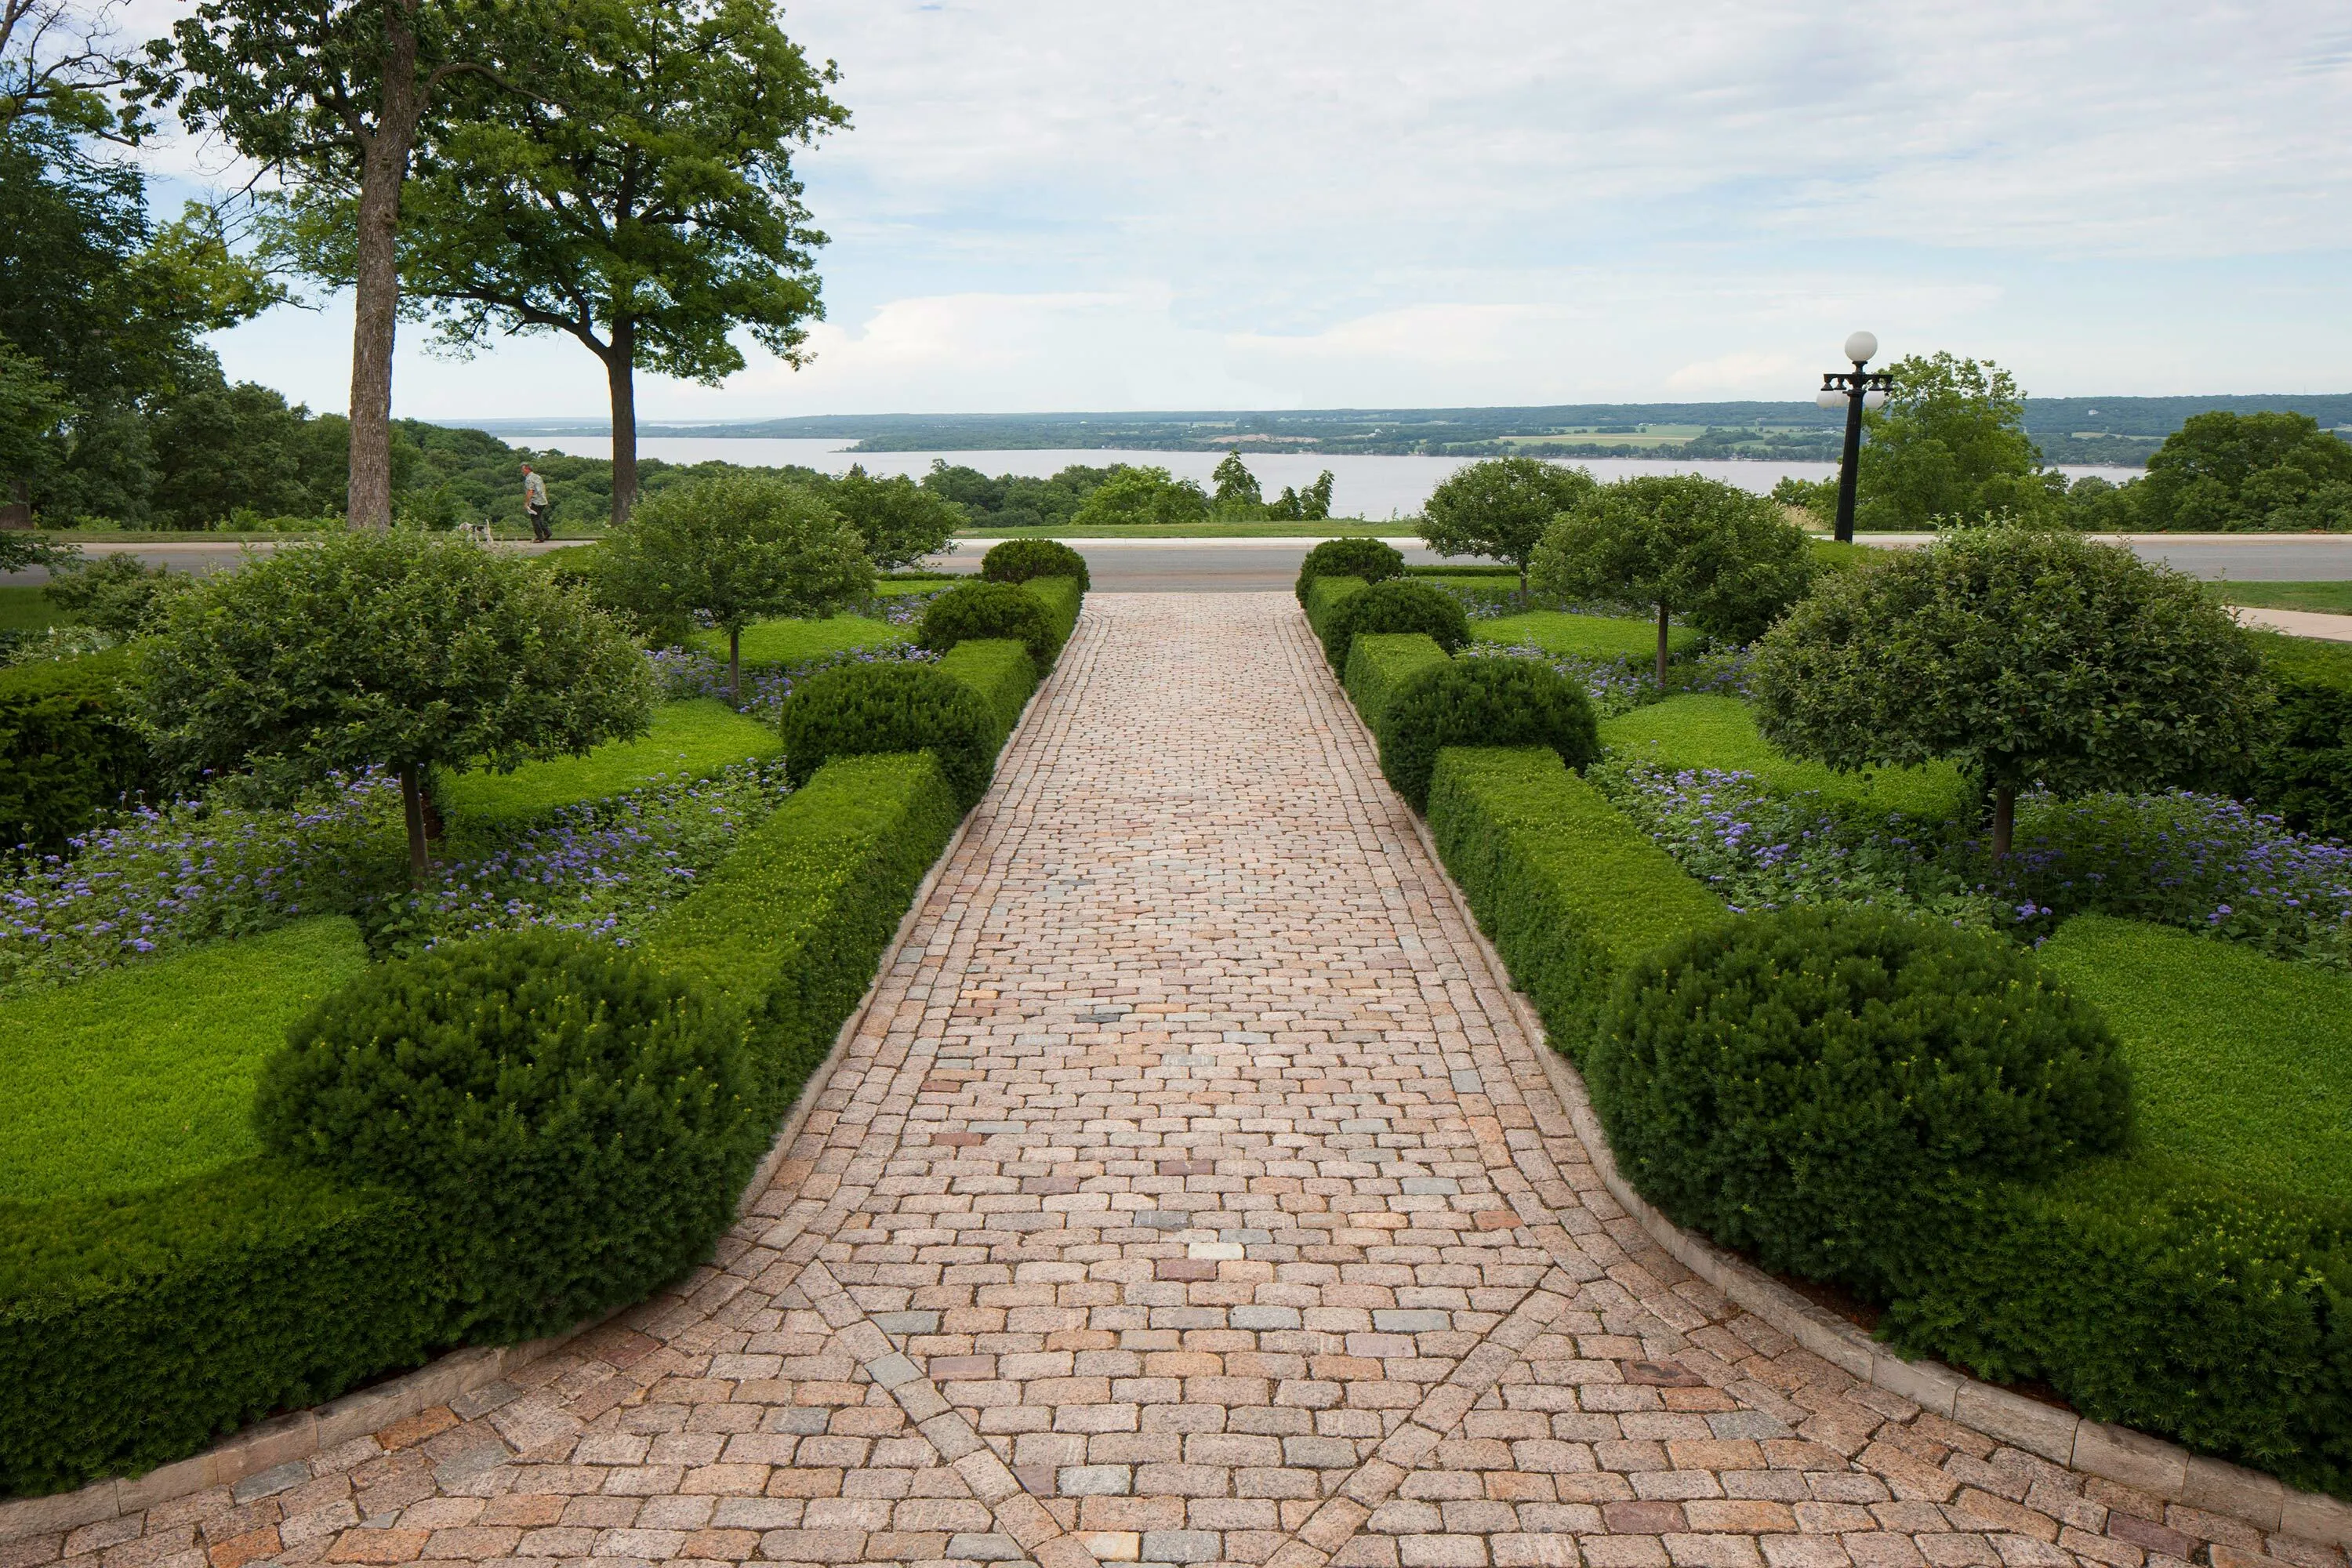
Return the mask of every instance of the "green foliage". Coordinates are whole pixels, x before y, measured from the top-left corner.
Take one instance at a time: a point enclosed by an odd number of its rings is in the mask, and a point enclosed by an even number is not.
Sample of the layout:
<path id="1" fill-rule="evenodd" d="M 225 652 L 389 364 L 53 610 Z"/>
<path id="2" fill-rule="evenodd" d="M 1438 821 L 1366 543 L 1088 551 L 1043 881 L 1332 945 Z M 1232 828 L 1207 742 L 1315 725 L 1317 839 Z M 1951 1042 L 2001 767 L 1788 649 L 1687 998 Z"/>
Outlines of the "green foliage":
<path id="1" fill-rule="evenodd" d="M 287 1029 L 325 994 L 360 972 L 367 958 L 357 927 L 347 918 L 325 917 L 104 973 L 79 984 L 0 1001 L 0 1032 L 10 1044 L 0 1055 L 0 1101 L 9 1108 L 0 1132 L 0 1198 L 25 1203 L 131 1193 L 194 1177 L 259 1152 L 249 1123 L 253 1092 L 263 1061 L 283 1045 Z"/>
<path id="2" fill-rule="evenodd" d="M 1057 541 L 1040 539 L 1008 539 L 991 547 L 982 559 L 980 574 L 986 581 L 1016 584 L 1042 577 L 1066 577 L 1075 579 L 1082 592 L 1091 589 L 1091 581 L 1087 561 L 1081 552 Z"/>
<path id="3" fill-rule="evenodd" d="M 749 1020 L 762 1126 L 772 1126 L 790 1107 L 865 991 L 916 889 L 956 828 L 962 810 L 934 755 L 900 753 L 838 758 L 819 770 L 647 936 L 648 956 L 719 996 Z"/>
<path id="4" fill-rule="evenodd" d="M 1011 638 L 1022 642 L 1040 669 L 1049 668 L 1059 653 L 1064 636 L 1047 603 L 1030 590 L 1034 584 L 1055 579 L 1038 579 L 1019 584 L 989 582 L 963 583 L 936 597 L 925 608 L 917 639 L 925 649 L 943 653 L 967 638 Z"/>
<path id="5" fill-rule="evenodd" d="M 1214 487 L 1212 508 L 1221 515 L 1265 516 L 1265 500 L 1260 483 L 1249 469 L 1237 450 L 1228 451 L 1212 474 Z"/>
<path id="6" fill-rule="evenodd" d="M 1466 614 L 1458 599 L 1430 584 L 1412 578 L 1393 578 L 1381 582 L 1346 597 L 1327 612 L 1318 628 L 1328 663 L 1336 674 L 1344 671 L 1352 638 L 1360 633 L 1421 633 L 1433 637 L 1450 656 L 1470 640 Z"/>
<path id="7" fill-rule="evenodd" d="M 2352 444 L 2325 430 L 2307 415 L 2286 412 L 2234 413 L 2217 411 L 2191 416 L 2148 460 L 2147 478 L 2124 489 L 2136 495 L 2135 521 L 2149 531 L 2232 531 L 2250 530 L 2352 530 Z"/>
<path id="8" fill-rule="evenodd" d="M 526 763 L 510 773 L 463 773 L 438 780 L 436 800 L 445 817 L 467 826 L 517 823 L 542 817 L 566 805 L 611 797 L 661 778 L 706 778 L 740 763 L 779 755 L 782 744 L 772 728 L 713 698 L 663 703 L 653 710 L 651 728 L 642 738 L 607 742 L 576 757 Z"/>
<path id="9" fill-rule="evenodd" d="M 1864 415 L 1867 434 L 1857 480 L 1856 527 L 1861 531 L 1916 531 L 1946 523 L 2031 522 L 2057 517 L 2066 496 L 2063 477 L 2040 468 L 2040 454 L 2022 427 L 2023 398 L 2011 374 L 1990 361 L 1970 361 L 1940 352 L 1930 357 L 1913 356 L 1894 363 L 1895 390 L 1885 408 Z"/>
<path id="10" fill-rule="evenodd" d="M 1367 584 L 1406 574 L 1402 554 L 1381 540 L 1368 538 L 1347 538 L 1323 541 L 1313 547 L 1304 559 L 1294 590 L 1302 605 L 1307 605 L 1310 588 L 1319 577 L 1351 578 Z"/>
<path id="11" fill-rule="evenodd" d="M 0 851 L 26 845 L 46 854 L 61 851 L 68 839 L 98 825 L 107 812 L 157 785 L 158 777 L 152 752 L 136 727 L 129 689 L 130 657 L 119 649 L 83 658 L 27 664 L 0 670 Z"/>
<path id="12" fill-rule="evenodd" d="M 264 515 L 314 516 L 341 512 L 344 503 L 345 463 L 319 461 L 319 435 L 331 433 L 271 389 L 249 382 L 192 391 L 163 409 L 152 426 L 157 472 L 152 503 L 164 525 L 186 529 L 217 526 L 241 511 Z M 347 432 L 339 420 L 331 434 L 337 445 Z"/>
<path id="13" fill-rule="evenodd" d="M 1999 794 L 2040 785 L 2062 795 L 2150 788 L 2228 763 L 2257 743 L 2269 697 L 2252 648 L 2224 611 L 2204 600 L 2192 578 L 2069 534 L 1997 528 L 1966 531 L 1858 574 L 1830 579 L 1761 642 L 1752 679 L 1760 733 L 1780 751 L 1841 770 L 1957 761 Z"/>
<path id="14" fill-rule="evenodd" d="M 1451 747 L 1439 752 L 1428 795 L 1427 821 L 1442 859 L 1465 895 L 1481 929 L 1494 941 L 1516 984 L 1532 999 L 1554 1047 L 1580 1058 L 1619 971 L 1644 952 L 1724 919 L 1724 905 L 1547 748 L 1504 750 Z"/>
<path id="15" fill-rule="evenodd" d="M 1378 734 L 1383 714 L 1398 691 L 1423 670 L 1445 663 L 1450 657 L 1441 646 L 1423 633 L 1366 634 L 1355 637 L 1341 682 L 1367 726 Z"/>
<path id="16" fill-rule="evenodd" d="M 1390 697 L 1375 726 L 1382 773 L 1416 811 L 1427 810 L 1432 775 L 1442 750 L 1448 747 L 1499 748 L 1547 747 L 1567 766 L 1580 770 L 1599 756 L 1596 723 L 1583 688 L 1544 662 L 1530 659 L 1480 658 L 1426 665 Z"/>
<path id="17" fill-rule="evenodd" d="M 1681 615 L 1712 637 L 1742 644 L 1758 637 L 1807 590 L 1813 572 L 1809 541 L 1775 503 L 1721 482 L 1691 476 L 1635 478 L 1607 485 L 1551 525 L 1534 556 L 1534 580 L 1538 588 L 1571 601 L 1652 605 L 1657 613 L 1656 661 L 1659 684 L 1664 684 L 1670 616 Z"/>
<path id="18" fill-rule="evenodd" d="M 1265 506 L 1265 515 L 1272 521 L 1325 521 L 1330 517 L 1335 477 L 1331 470 L 1326 469 L 1319 472 L 1317 479 L 1303 491 L 1286 485 L 1280 495 Z"/>
<path id="19" fill-rule="evenodd" d="M 77 623 L 91 626 L 119 640 L 126 640 L 152 629 L 174 595 L 193 585 L 193 578 L 162 566 L 150 568 L 127 552 L 88 558 L 57 569 L 42 591 L 51 604 Z"/>
<path id="20" fill-rule="evenodd" d="M 1816 762 L 1800 761 L 1776 750 L 1759 731 L 1753 709 L 1738 698 L 1686 693 L 1601 721 L 1600 736 L 1615 761 L 1674 768 L 1749 772 L 1776 793 L 1817 795 L 1827 805 L 1875 815 L 1900 812 L 1933 822 L 1965 819 L 1975 810 L 1977 791 L 1958 768 L 1945 761 L 1908 767 L 1879 767 L 1841 772 Z"/>
<path id="21" fill-rule="evenodd" d="M 1074 526 L 1163 527 L 1204 521 L 1210 514 L 1210 500 L 1195 481 L 1175 479 L 1165 468 L 1152 467 L 1118 467 L 1088 494 L 1070 520 Z"/>
<path id="22" fill-rule="evenodd" d="M 1507 645 L 1530 644 L 1554 654 L 1599 658 L 1645 658 L 1654 654 L 1656 628 L 1651 621 L 1557 611 L 1533 611 L 1473 622 L 1472 630 L 1477 640 Z M 1699 653 L 1705 636 L 1694 627 L 1675 626 L 1669 633 L 1669 650 L 1674 658 L 1688 658 Z"/>
<path id="23" fill-rule="evenodd" d="M 994 528 L 1056 526 L 1069 524 L 1090 495 L 1114 474 L 1126 470 L 1123 464 L 1099 468 L 1072 464 L 1046 479 L 1007 474 L 992 479 L 973 468 L 935 458 L 922 487 L 961 507 L 975 525 Z"/>
<path id="24" fill-rule="evenodd" d="M 976 804 L 990 784 L 1002 729 L 1000 716 L 979 692 L 940 669 L 914 662 L 896 661 L 846 666 L 823 671 L 796 685 L 782 703 L 779 721 L 790 780 L 801 786 L 834 758 L 924 751 L 935 756 L 962 811 Z"/>
<path id="25" fill-rule="evenodd" d="M 2130 1078 L 2114 1037 L 2095 1011 L 2042 975 L 2030 956 L 2000 939 L 1870 910 L 1800 908 L 1691 933 L 1626 968 L 1585 1063 L 1593 1100 L 1627 1180 L 1675 1221 L 1758 1255 L 1760 1265 L 1878 1289 L 1903 1268 L 1903 1255 L 1931 1238 L 1933 1208 L 1919 1200 L 1957 1182 L 2044 1177 L 2123 1143 L 2130 1129 Z"/>
<path id="26" fill-rule="evenodd" d="M 740 640 L 740 659 L 746 668 L 769 668 L 788 666 L 845 649 L 883 647 L 909 640 L 908 629 L 859 615 L 843 614 L 819 619 L 782 619 L 759 621 L 744 628 Z M 696 636 L 694 644 L 723 656 L 728 647 L 724 633 L 706 632 Z"/>
<path id="27" fill-rule="evenodd" d="M 1073 637 L 1083 607 L 1083 586 L 1077 579 L 1059 575 L 1028 578 L 1019 586 L 1045 607 L 1055 638 L 1055 654 Z"/>
<path id="28" fill-rule="evenodd" d="M 2352 646 L 2256 632 L 2252 635 L 2278 697 L 2262 743 L 2253 753 L 2242 786 L 2263 809 L 2281 815 L 2295 829 L 2352 839 Z"/>
<path id="29" fill-rule="evenodd" d="M 824 499 L 847 520 L 857 531 L 875 567 L 890 572 L 910 567 L 946 548 L 964 519 L 960 509 L 906 476 L 872 477 L 860 465 L 853 465 L 847 473 L 824 487 Z"/>
<path id="30" fill-rule="evenodd" d="M 1348 603 L 1369 590 L 1370 584 L 1360 576 L 1319 575 L 1307 580 L 1302 602 L 1307 620 L 1319 640 L 1325 640 L 1340 609 Z"/>
<path id="31" fill-rule="evenodd" d="M 1419 532 L 1433 549 L 1444 555 L 1479 555 L 1506 562 L 1518 567 L 1522 590 L 1526 587 L 1529 563 L 1557 518 L 1591 500 L 1601 488 L 1587 468 L 1569 468 L 1531 457 L 1509 457 L 1475 462 L 1459 469 L 1438 485 L 1426 500 Z"/>
<path id="32" fill-rule="evenodd" d="M 939 670 L 970 688 L 982 699 L 996 720 L 994 750 L 1000 750 L 1022 714 L 1040 679 L 1038 668 L 1022 644 L 1012 639 L 969 639 L 961 642 L 937 662 Z"/>
<path id="33" fill-rule="evenodd" d="M 765 1138 L 751 1063 L 737 1016 L 640 957 L 591 938 L 542 929 L 454 944 L 371 968 L 313 1008 L 264 1068 L 254 1102 L 254 1127 L 268 1152 L 350 1182 L 379 1184 L 428 1205 L 459 1263 L 462 1294 L 448 1325 L 457 1333 L 514 1341 L 559 1331 L 651 1291 L 698 1259 L 733 1217 L 735 1198 Z"/>

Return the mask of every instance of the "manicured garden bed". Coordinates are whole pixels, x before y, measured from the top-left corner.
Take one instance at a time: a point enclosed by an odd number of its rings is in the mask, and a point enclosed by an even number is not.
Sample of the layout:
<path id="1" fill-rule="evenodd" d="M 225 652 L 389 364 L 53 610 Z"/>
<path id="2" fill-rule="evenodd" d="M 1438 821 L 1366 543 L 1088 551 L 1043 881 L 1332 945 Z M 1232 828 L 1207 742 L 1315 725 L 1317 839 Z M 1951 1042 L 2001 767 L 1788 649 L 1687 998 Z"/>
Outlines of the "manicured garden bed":
<path id="1" fill-rule="evenodd" d="M 746 666 L 782 667 L 849 649 L 873 647 L 908 640 L 908 629 L 856 615 L 840 615 L 819 620 L 772 620 L 756 623 L 743 632 L 740 655 Z M 709 632 L 698 636 L 696 646 L 723 659 L 728 648 L 724 633 Z"/>
<path id="2" fill-rule="evenodd" d="M 1960 816 L 1971 806 L 1972 795 L 1958 771 L 1948 763 L 1841 773 L 1822 765 L 1790 758 L 1775 750 L 1758 733 L 1752 710 L 1745 700 L 1734 696 L 1693 694 L 1672 697 L 1602 721 L 1601 735 L 1619 763 L 1679 770 L 1745 771 L 1781 793 L 1814 793 L 1829 803 L 1880 812 L 1902 812 L 1935 822 Z"/>
<path id="3" fill-rule="evenodd" d="M 1654 654 L 1657 634 L 1654 621 L 1539 610 L 1479 621 L 1473 633 L 1481 641 L 1538 647 L 1549 653 L 1591 658 L 1649 659 Z M 1705 639 L 1695 628 L 1675 626 L 1669 633 L 1669 653 L 1677 659 L 1696 653 Z"/>
<path id="4" fill-rule="evenodd" d="M 568 805 L 614 796 L 659 778 L 705 779 L 731 765 L 772 758 L 781 753 L 781 742 L 772 726 L 735 711 L 717 699 L 669 702 L 656 708 L 650 732 L 636 740 L 606 743 L 581 757 L 527 763 L 509 774 L 469 771 L 443 780 L 439 794 L 440 807 L 452 821 L 468 826 L 530 820 Z"/>

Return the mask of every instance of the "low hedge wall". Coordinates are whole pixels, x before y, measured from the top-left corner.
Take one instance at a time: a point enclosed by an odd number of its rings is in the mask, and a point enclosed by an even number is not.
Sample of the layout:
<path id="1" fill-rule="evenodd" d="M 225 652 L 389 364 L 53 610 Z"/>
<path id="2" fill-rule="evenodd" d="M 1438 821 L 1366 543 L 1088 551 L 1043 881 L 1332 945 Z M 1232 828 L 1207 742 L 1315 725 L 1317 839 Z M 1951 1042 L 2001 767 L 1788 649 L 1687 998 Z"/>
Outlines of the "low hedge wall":
<path id="1" fill-rule="evenodd" d="M 0 852 L 28 844 L 40 852 L 59 852 L 68 838 L 93 826 L 125 797 L 152 788 L 159 780 L 151 752 L 132 725 L 128 683 L 131 667 L 128 650 L 116 649 L 79 659 L 38 662 L 0 670 Z"/>
<path id="2" fill-rule="evenodd" d="M 1020 642 L 1011 639 L 975 639 L 961 642 L 939 660 L 940 670 L 976 690 L 1000 722 L 995 746 L 1001 749 L 1041 680 L 1038 668 Z"/>
<path id="3" fill-rule="evenodd" d="M 1363 578 L 1355 576 L 1317 576 L 1307 582 L 1303 598 L 1303 605 L 1307 620 L 1319 641 L 1325 640 L 1327 623 L 1340 605 L 1369 590 L 1370 584 Z"/>
<path id="4" fill-rule="evenodd" d="M 2341 837 L 2352 837 L 2352 646 L 2263 632 L 2255 637 L 2279 699 L 2267 739 L 2256 752 L 2242 788 L 2263 809 L 2282 815 L 2294 829 Z"/>
<path id="5" fill-rule="evenodd" d="M 1361 634 L 1353 640 L 1342 684 L 1368 727 L 1377 732 L 1389 702 L 1412 679 L 1424 669 L 1448 662 L 1450 656 L 1435 640 L 1423 633 Z"/>
<path id="6" fill-rule="evenodd" d="M 1056 633 L 1055 657 L 1074 634 L 1083 606 L 1084 588 L 1078 578 L 1066 576 L 1041 576 L 1026 579 L 1018 585 L 1043 605 Z"/>

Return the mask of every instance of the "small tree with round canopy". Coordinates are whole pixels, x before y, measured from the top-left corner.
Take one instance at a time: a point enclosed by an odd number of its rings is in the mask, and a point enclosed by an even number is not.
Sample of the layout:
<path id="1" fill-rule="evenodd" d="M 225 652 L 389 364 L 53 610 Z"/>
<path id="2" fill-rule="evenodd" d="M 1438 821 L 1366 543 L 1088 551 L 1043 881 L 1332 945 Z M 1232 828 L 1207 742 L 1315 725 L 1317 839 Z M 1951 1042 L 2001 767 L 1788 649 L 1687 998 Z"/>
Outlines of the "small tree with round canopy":
<path id="1" fill-rule="evenodd" d="M 598 572 L 601 590 L 610 600 L 650 619 L 702 614 L 729 636 L 730 691 L 740 701 L 740 633 L 759 619 L 824 616 L 852 605 L 873 592 L 874 569 L 857 530 L 815 495 L 773 474 L 739 472 L 659 491 L 607 534 Z"/>
<path id="2" fill-rule="evenodd" d="M 1628 479 L 1604 487 L 1551 527 L 1536 552 L 1533 574 L 1538 586 L 1573 600 L 1604 599 L 1654 605 L 1656 623 L 1656 676 L 1662 688 L 1666 679 L 1670 616 L 1681 613 L 1711 636 L 1739 643 L 1756 639 L 1806 591 L 1813 571 L 1809 540 L 1774 501 L 1724 483 L 1693 476 Z"/>
<path id="3" fill-rule="evenodd" d="M 1419 531 L 1423 540 L 1442 555 L 1481 555 L 1518 567 L 1520 595 L 1527 594 L 1530 562 L 1547 531 L 1560 515 L 1590 500 L 1600 488 L 1589 470 L 1522 456 L 1470 463 L 1437 486 L 1425 503 Z"/>
<path id="4" fill-rule="evenodd" d="M 572 587 L 525 560 L 442 536 L 399 531 L 347 533 L 319 543 L 290 547 L 203 582 L 173 597 L 155 635 L 142 645 L 140 707 L 162 761 L 185 779 L 249 769 L 285 785 L 376 766 L 395 771 L 402 784 L 412 874 L 426 869 L 425 792 L 434 767 L 513 769 L 521 762 L 583 753 L 599 743 L 645 733 L 656 691 L 651 670 L 620 626 Z"/>
<path id="5" fill-rule="evenodd" d="M 1992 855 L 2010 853 L 2016 793 L 2038 786 L 2063 795 L 2148 788 L 2195 775 L 2248 752 L 2258 742 L 2270 697 L 2252 643 L 2189 576 L 2073 534 L 2005 526 L 1965 531 L 1863 571 L 1829 579 L 1762 639 L 1751 677 L 1759 730 L 1779 749 L 1843 770 L 1952 759 L 1975 771 L 1993 794 Z"/>

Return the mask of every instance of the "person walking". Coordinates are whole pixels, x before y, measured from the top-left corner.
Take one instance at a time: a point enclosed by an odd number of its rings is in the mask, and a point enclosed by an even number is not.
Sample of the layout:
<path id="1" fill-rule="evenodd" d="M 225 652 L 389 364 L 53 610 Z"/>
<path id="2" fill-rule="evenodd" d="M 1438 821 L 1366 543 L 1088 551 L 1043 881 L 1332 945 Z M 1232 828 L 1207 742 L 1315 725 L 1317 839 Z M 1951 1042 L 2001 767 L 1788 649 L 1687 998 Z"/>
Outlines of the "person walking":
<path id="1" fill-rule="evenodd" d="M 551 538 L 551 531 L 546 521 L 550 500 L 544 479 L 534 471 L 530 464 L 524 463 L 521 467 L 524 489 L 524 504 L 534 541 L 546 542 Z"/>

